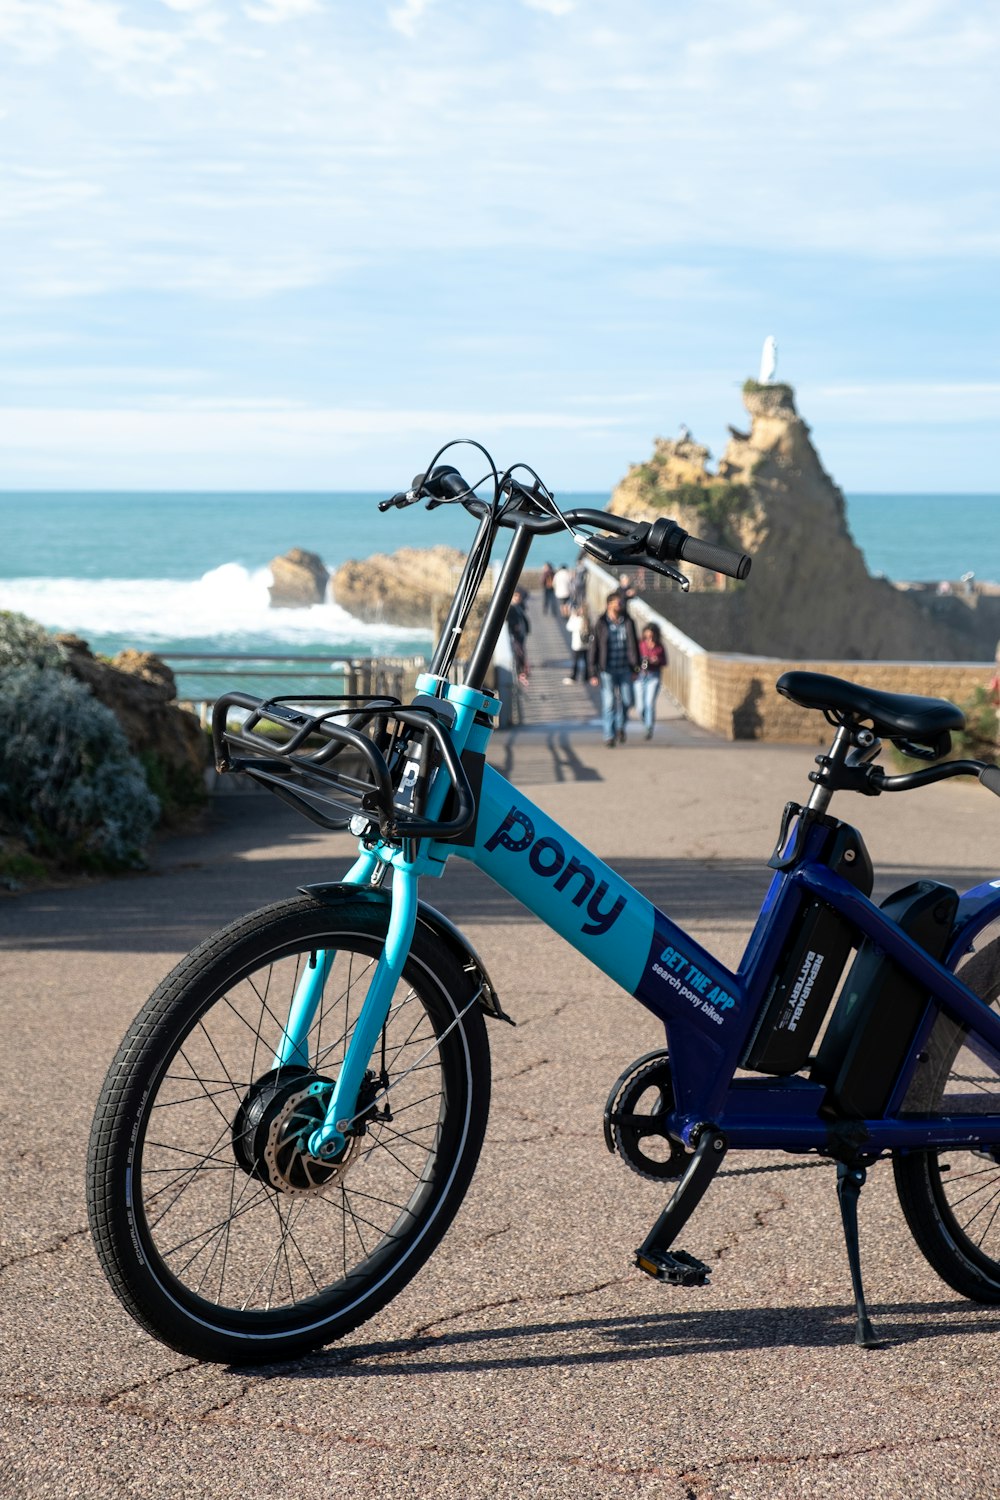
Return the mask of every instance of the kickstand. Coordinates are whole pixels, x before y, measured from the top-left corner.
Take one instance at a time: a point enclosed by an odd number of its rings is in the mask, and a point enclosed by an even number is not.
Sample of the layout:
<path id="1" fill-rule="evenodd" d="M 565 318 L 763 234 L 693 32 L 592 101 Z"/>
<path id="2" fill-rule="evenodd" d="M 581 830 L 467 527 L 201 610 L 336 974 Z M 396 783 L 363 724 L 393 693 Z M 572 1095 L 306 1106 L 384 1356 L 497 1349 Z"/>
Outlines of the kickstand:
<path id="1" fill-rule="evenodd" d="M 862 1284 L 857 1212 L 859 1195 L 867 1177 L 865 1167 L 858 1165 L 850 1165 L 840 1162 L 837 1171 L 837 1190 L 856 1306 L 857 1318 L 855 1341 L 857 1345 L 867 1348 L 878 1347 L 879 1343 L 868 1316 Z"/>

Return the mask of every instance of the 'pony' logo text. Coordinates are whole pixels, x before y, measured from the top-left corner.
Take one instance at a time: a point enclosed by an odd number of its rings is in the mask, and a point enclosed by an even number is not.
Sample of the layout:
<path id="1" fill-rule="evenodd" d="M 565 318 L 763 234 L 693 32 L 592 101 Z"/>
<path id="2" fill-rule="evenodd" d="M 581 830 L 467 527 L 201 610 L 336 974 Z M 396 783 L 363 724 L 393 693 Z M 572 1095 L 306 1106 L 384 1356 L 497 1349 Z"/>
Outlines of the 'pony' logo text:
<path id="1" fill-rule="evenodd" d="M 503 822 L 487 840 L 484 846 L 489 852 L 501 847 L 518 854 L 528 851 L 529 866 L 537 875 L 553 880 L 555 890 L 569 894 L 571 886 L 576 886 L 569 898 L 576 907 L 584 907 L 590 921 L 581 926 L 585 934 L 602 935 L 609 930 L 625 907 L 625 897 L 619 896 L 609 908 L 602 910 L 602 901 L 610 894 L 606 880 L 599 881 L 590 866 L 573 856 L 567 859 L 566 852 L 556 838 L 544 837 L 535 841 L 534 825 L 524 812 L 513 806 Z"/>

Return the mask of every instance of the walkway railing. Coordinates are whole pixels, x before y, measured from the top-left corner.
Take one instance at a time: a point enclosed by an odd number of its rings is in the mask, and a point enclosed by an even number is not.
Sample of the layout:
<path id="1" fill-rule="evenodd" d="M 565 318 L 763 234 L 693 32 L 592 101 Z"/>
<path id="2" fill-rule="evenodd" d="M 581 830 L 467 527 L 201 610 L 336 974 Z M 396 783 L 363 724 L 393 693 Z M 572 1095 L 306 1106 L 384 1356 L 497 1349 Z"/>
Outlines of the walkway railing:
<path id="1" fill-rule="evenodd" d="M 650 621 L 659 626 L 667 654 L 667 663 L 663 676 L 663 687 L 694 722 L 700 722 L 691 710 L 696 691 L 696 676 L 708 653 L 663 616 L 645 599 L 637 597 L 629 603 L 629 611 L 639 630 Z M 608 594 L 618 586 L 618 578 L 588 558 L 587 606 L 592 621 L 604 613 Z"/>
<path id="2" fill-rule="evenodd" d="M 198 653 L 170 652 L 161 657 L 176 673 L 178 701 L 192 707 L 203 723 L 208 723 L 215 700 L 225 692 L 242 688 L 259 696 L 284 696 L 317 694 L 378 696 L 387 695 L 403 698 L 411 693 L 417 676 L 427 667 L 424 656 L 362 658 L 314 654 L 259 654 L 210 652 Z"/>

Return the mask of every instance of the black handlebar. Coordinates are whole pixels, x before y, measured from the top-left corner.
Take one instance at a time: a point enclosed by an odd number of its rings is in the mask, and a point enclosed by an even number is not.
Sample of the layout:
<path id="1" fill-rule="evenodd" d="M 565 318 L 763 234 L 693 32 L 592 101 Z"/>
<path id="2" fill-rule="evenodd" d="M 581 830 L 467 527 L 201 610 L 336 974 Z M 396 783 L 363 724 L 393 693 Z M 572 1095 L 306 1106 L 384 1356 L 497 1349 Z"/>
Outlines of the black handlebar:
<path id="1" fill-rule="evenodd" d="M 429 509 L 445 503 L 458 502 L 479 519 L 494 513 L 498 525 L 539 535 L 552 535 L 567 527 L 590 526 L 613 535 L 587 538 L 584 545 L 589 554 L 613 567 L 629 562 L 673 575 L 668 563 L 680 561 L 742 580 L 748 576 L 753 559 L 730 548 L 692 536 L 670 519 L 662 518 L 652 523 L 636 523 L 627 518 L 588 508 L 572 508 L 557 514 L 547 501 L 541 488 L 524 486 L 507 474 L 501 484 L 506 503 L 498 511 L 478 496 L 454 466 L 438 465 L 427 474 L 416 474 L 409 490 L 379 504 L 381 510 L 408 505 L 424 498 Z"/>

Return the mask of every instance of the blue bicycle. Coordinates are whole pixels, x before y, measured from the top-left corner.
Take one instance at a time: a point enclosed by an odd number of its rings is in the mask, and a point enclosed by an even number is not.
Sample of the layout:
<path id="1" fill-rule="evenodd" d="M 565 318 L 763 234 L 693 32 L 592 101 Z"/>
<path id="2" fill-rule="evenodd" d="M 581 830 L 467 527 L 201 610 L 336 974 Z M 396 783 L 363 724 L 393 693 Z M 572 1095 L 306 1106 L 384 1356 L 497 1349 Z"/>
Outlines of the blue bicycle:
<path id="1" fill-rule="evenodd" d="M 1000 795 L 1000 770 L 969 760 L 942 760 L 964 717 L 950 702 L 887 693 L 809 671 L 786 672 L 777 690 L 825 715 L 835 729 L 805 805 L 787 804 L 771 863 L 774 875 L 739 968 L 733 973 L 485 762 L 500 703 L 484 683 L 532 538 L 565 530 L 592 556 L 611 565 L 640 563 L 681 581 L 681 561 L 744 577 L 751 560 L 690 536 L 667 518 L 644 524 L 594 510 L 561 510 L 539 478 L 521 465 L 471 487 L 439 454 L 429 472 L 381 508 L 457 502 L 478 518 L 478 530 L 433 658 L 410 704 L 390 699 L 257 699 L 233 692 L 218 702 L 213 728 L 218 769 L 250 776 L 325 828 L 350 828 L 359 852 L 347 874 L 236 921 L 192 951 L 158 987 L 125 1036 L 100 1095 L 90 1145 L 87 1195 L 96 1248 L 116 1295 L 144 1328 L 179 1351 L 204 1359 L 255 1363 L 299 1354 L 346 1334 L 386 1304 L 413 1277 L 445 1233 L 470 1182 L 484 1137 L 491 1085 L 486 1019 L 507 1020 L 498 989 L 461 931 L 418 896 L 419 880 L 439 876 L 452 856 L 480 867 L 664 1023 L 667 1047 L 636 1060 L 614 1084 L 604 1115 L 605 1141 L 635 1172 L 673 1187 L 667 1206 L 636 1253 L 636 1265 L 658 1281 L 702 1285 L 708 1268 L 674 1242 L 730 1150 L 787 1151 L 834 1162 L 857 1311 L 857 1342 L 874 1343 L 861 1283 L 856 1201 L 870 1163 L 891 1154 L 901 1204 L 918 1246 L 946 1283 L 975 1301 L 1000 1301 L 1000 879 L 963 893 L 924 879 L 873 905 L 871 863 L 859 831 L 830 814 L 832 794 L 900 792 L 965 773 Z M 460 683 L 453 681 L 460 642 L 500 531 L 512 539 Z M 884 739 L 934 764 L 892 776 L 876 763 Z"/>

